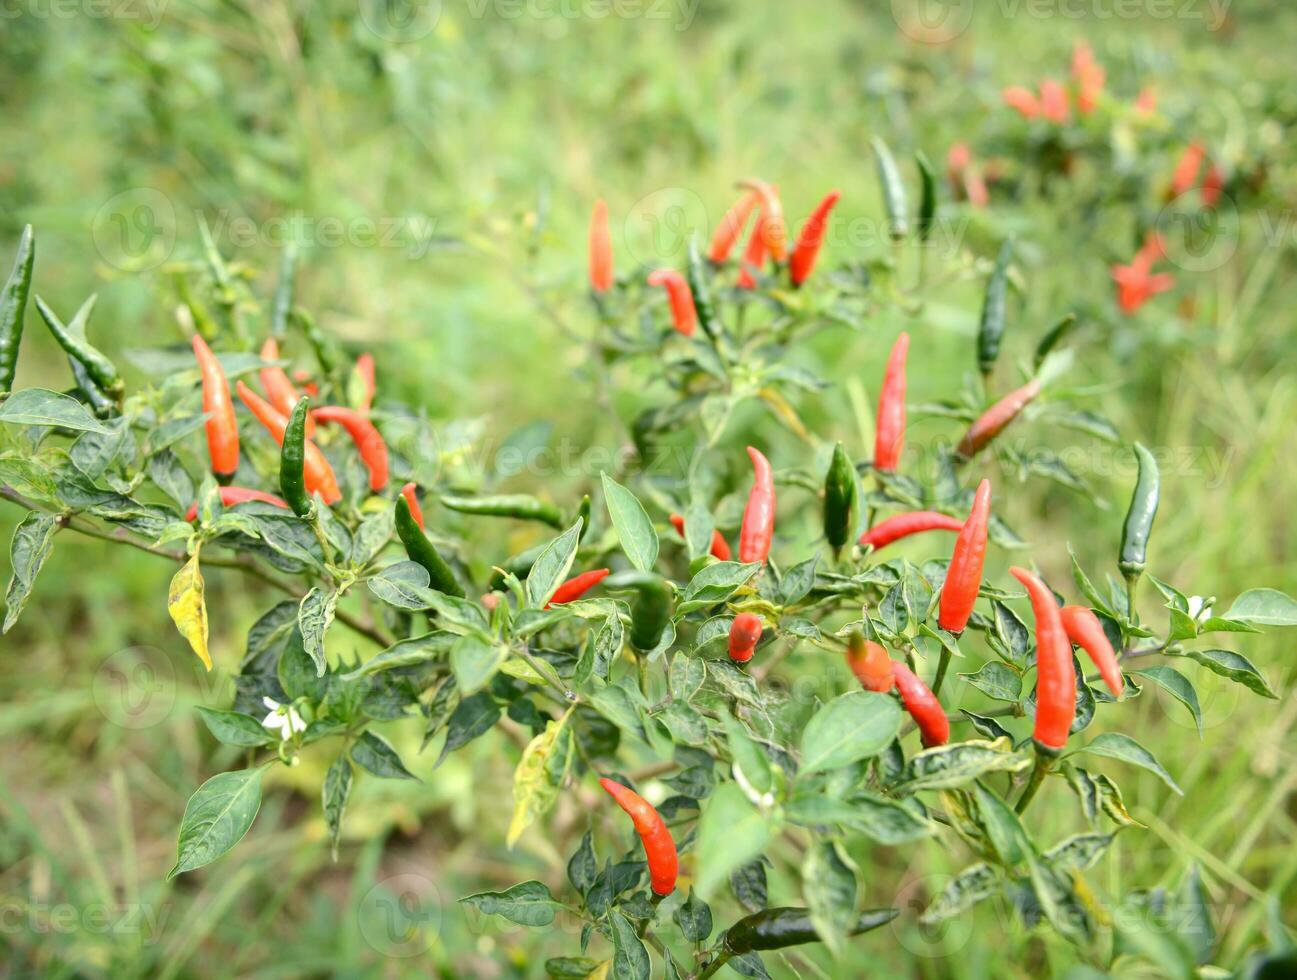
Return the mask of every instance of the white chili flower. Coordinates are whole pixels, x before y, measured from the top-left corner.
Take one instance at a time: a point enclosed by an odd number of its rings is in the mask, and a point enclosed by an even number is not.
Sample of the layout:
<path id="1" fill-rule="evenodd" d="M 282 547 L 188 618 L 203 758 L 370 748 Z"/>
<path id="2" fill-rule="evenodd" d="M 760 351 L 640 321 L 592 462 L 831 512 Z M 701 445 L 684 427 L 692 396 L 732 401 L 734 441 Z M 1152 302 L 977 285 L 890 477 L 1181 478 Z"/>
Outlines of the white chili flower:
<path id="1" fill-rule="evenodd" d="M 282 741 L 286 741 L 294 735 L 305 731 L 307 726 L 297 711 L 290 705 L 282 705 L 268 697 L 263 697 L 263 703 L 270 711 L 261 723 L 263 727 L 273 730 L 278 730 Z"/>

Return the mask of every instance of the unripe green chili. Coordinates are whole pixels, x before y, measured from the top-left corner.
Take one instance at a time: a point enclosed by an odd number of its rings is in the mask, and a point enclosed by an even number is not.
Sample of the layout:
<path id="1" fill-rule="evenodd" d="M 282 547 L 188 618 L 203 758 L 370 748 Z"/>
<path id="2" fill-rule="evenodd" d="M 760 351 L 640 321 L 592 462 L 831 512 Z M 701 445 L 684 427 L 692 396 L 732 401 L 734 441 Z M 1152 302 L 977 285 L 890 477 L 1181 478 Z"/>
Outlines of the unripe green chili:
<path id="1" fill-rule="evenodd" d="M 606 580 L 606 586 L 611 589 L 635 590 L 636 596 L 631 608 L 631 620 L 630 641 L 632 648 L 639 652 L 649 652 L 656 648 L 672 615 L 673 597 L 671 590 L 663 578 L 655 574 L 627 570 Z"/>
<path id="2" fill-rule="evenodd" d="M 823 940 L 812 925 L 809 910 L 804 908 L 780 907 L 765 909 L 740 920 L 727 931 L 724 942 L 725 949 L 732 955 L 741 955 L 748 952 L 779 949 Z M 867 910 L 861 914 L 849 934 L 854 936 L 886 925 L 900 914 L 897 908 Z"/>
<path id="3" fill-rule="evenodd" d="M 298 517 L 309 521 L 314 515 L 314 500 L 306 488 L 304 471 L 306 451 L 306 425 L 309 409 L 309 397 L 301 397 L 292 409 L 281 446 L 279 481 L 282 497 Z"/>
<path id="4" fill-rule="evenodd" d="M 33 228 L 29 223 L 24 229 L 18 246 L 12 271 L 0 294 L 0 395 L 8 393 L 12 388 L 23 327 L 23 320 L 29 293 L 34 263 L 35 249 Z"/>
<path id="5" fill-rule="evenodd" d="M 124 384 L 113 362 L 86 341 L 85 327 L 94 308 L 97 298 L 94 294 L 86 300 L 71 321 L 65 325 L 38 294 L 35 299 L 37 309 L 53 336 L 66 353 L 80 361 L 85 367 L 89 375 L 105 393 L 116 399 L 124 390 Z"/>
<path id="6" fill-rule="evenodd" d="M 537 560 L 547 546 L 547 541 L 508 558 L 498 566 L 503 570 L 494 572 L 489 582 L 490 589 L 497 590 L 504 586 L 504 573 L 511 573 L 521 580 L 526 578 Z"/>
<path id="7" fill-rule="evenodd" d="M 395 505 L 395 525 L 397 533 L 410 559 L 428 570 L 431 588 L 446 594 L 463 598 L 465 593 L 456 579 L 452 570 L 433 545 L 426 537 L 411 513 L 407 500 L 404 496 L 398 496 Z"/>
<path id="8" fill-rule="evenodd" d="M 688 246 L 686 273 L 687 282 L 693 297 L 694 307 L 698 322 L 705 334 L 713 340 L 717 339 L 719 333 L 714 306 L 712 302 L 705 268 L 696 239 L 691 237 Z"/>
<path id="9" fill-rule="evenodd" d="M 1122 533 L 1119 568 L 1128 581 L 1138 578 L 1145 569 L 1147 545 L 1160 500 L 1160 478 L 1157 464 L 1152 454 L 1142 445 L 1136 442 L 1134 449 L 1138 465 L 1138 475 Z"/>
<path id="10" fill-rule="evenodd" d="M 591 498 L 589 494 L 585 494 L 578 508 L 577 515 L 581 522 L 581 526 L 578 536 L 578 543 L 583 540 L 587 533 L 589 528 L 591 509 Z"/>
<path id="11" fill-rule="evenodd" d="M 898 241 L 906 237 L 909 231 L 909 221 L 907 213 L 905 190 L 898 168 L 889 148 L 880 138 L 875 137 L 870 141 L 874 151 L 878 177 L 882 191 L 889 227 L 889 236 L 894 241 Z"/>
<path id="12" fill-rule="evenodd" d="M 536 520 L 561 530 L 565 527 L 562 516 L 557 507 L 526 494 L 503 494 L 477 497 L 446 495 L 439 497 L 442 505 L 457 512 L 480 516 L 506 517 L 525 520 Z"/>
<path id="13" fill-rule="evenodd" d="M 310 314 L 299 308 L 295 308 L 291 311 L 290 318 L 302 333 L 312 350 L 321 368 L 326 375 L 332 375 L 337 366 L 337 353 L 330 340 L 318 326 Z"/>
<path id="14" fill-rule="evenodd" d="M 824 517 L 824 532 L 829 543 L 837 553 L 849 541 L 855 528 L 858 492 L 855 468 L 846 453 L 842 443 L 838 442 L 835 447 L 825 482 Z"/>
<path id="15" fill-rule="evenodd" d="M 1077 317 L 1075 313 L 1068 313 L 1059 320 L 1042 338 L 1037 346 L 1033 361 L 1034 367 L 1037 371 L 1053 348 L 1073 329 L 1077 322 Z"/>
<path id="16" fill-rule="evenodd" d="M 115 401 L 107 396 L 92 379 L 81 362 L 69 355 L 68 361 L 75 383 L 76 393 L 98 418 L 107 419 L 117 414 L 118 409 Z"/>
<path id="17" fill-rule="evenodd" d="M 281 339 L 285 336 L 292 305 L 295 287 L 297 256 L 297 246 L 295 241 L 290 239 L 287 243 L 281 258 L 279 276 L 271 307 L 270 335 L 276 339 Z"/>
<path id="18" fill-rule="evenodd" d="M 984 375 L 989 375 L 998 358 L 1005 328 L 1006 305 L 1008 284 L 1008 272 L 1013 252 L 1013 241 L 1010 237 L 1002 244 L 986 290 L 979 328 L 977 350 L 979 367 Z"/>
<path id="19" fill-rule="evenodd" d="M 925 154 L 921 150 L 914 155 L 921 180 L 921 196 L 917 222 L 917 230 L 920 241 L 927 242 L 934 226 L 937 206 L 936 189 L 936 177 Z"/>

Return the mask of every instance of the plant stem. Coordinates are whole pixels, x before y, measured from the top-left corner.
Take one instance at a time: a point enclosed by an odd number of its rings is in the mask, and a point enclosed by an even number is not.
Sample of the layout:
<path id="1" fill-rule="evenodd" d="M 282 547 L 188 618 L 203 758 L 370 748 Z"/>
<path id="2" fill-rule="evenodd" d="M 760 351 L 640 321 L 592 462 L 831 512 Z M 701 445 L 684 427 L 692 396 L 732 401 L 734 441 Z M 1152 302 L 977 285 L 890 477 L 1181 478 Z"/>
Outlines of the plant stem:
<path id="1" fill-rule="evenodd" d="M 1053 758 L 1037 751 L 1035 758 L 1035 763 L 1029 781 L 1015 807 L 1015 812 L 1020 815 L 1026 810 L 1053 765 Z"/>
<path id="2" fill-rule="evenodd" d="M 940 653 L 938 665 L 932 687 L 932 691 L 934 696 L 939 694 L 946 675 L 951 656 L 950 651 L 943 646 Z"/>
<path id="3" fill-rule="evenodd" d="M 713 961 L 700 972 L 697 976 L 697 980 L 706 980 L 711 977 L 723 966 L 728 962 L 731 954 L 726 951 L 722 950 Z"/>

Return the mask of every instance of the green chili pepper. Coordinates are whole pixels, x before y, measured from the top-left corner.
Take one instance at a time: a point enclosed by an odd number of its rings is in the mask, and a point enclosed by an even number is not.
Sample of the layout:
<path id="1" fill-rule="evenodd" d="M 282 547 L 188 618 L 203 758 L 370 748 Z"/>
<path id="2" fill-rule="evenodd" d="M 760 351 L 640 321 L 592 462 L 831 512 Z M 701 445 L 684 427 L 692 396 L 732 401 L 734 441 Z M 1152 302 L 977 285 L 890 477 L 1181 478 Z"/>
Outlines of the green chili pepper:
<path id="1" fill-rule="evenodd" d="M 93 380 L 82 363 L 69 354 L 68 361 L 75 383 L 76 396 L 91 408 L 96 417 L 103 419 L 109 418 L 117 414 L 117 404 L 105 394 Z"/>
<path id="2" fill-rule="evenodd" d="M 38 294 L 35 298 L 37 310 L 60 346 L 70 355 L 82 363 L 89 375 L 104 392 L 115 399 L 124 392 L 124 384 L 113 362 L 87 341 L 85 335 L 86 325 L 97 301 L 97 296 L 92 294 L 81 306 L 71 321 L 65 325 Z"/>
<path id="3" fill-rule="evenodd" d="M 440 497 L 441 505 L 458 512 L 480 516 L 506 517 L 525 520 L 536 520 L 561 530 L 565 527 L 561 514 L 557 508 L 532 496 L 523 494 L 504 494 L 478 497 L 468 497 L 445 495 Z"/>
<path id="4" fill-rule="evenodd" d="M 783 907 L 765 909 L 740 920 L 727 931 L 724 942 L 726 950 L 735 956 L 752 951 L 774 950 L 796 945 L 822 941 L 811 922 L 809 911 L 804 908 Z M 849 935 L 858 935 L 889 923 L 900 914 L 897 908 L 868 910 L 861 914 Z"/>
<path id="5" fill-rule="evenodd" d="M 909 221 L 907 213 L 905 190 L 896 162 L 886 144 L 880 138 L 874 137 L 871 142 L 875 155 L 877 172 L 881 187 L 889 225 L 889 235 L 893 241 L 898 241 L 906 237 L 909 231 Z"/>
<path id="6" fill-rule="evenodd" d="M 294 308 L 290 314 L 290 318 L 301 332 L 311 348 L 323 372 L 327 375 L 333 374 L 337 366 L 338 360 L 337 352 L 331 340 L 319 327 L 309 313 L 299 308 Z"/>
<path id="7" fill-rule="evenodd" d="M 420 528 L 410 511 L 408 503 L 404 496 L 398 496 L 395 507 L 395 525 L 397 533 L 405 548 L 410 559 L 425 568 L 429 574 L 431 587 L 448 595 L 463 597 L 465 592 L 456 579 L 452 570 Z"/>
<path id="8" fill-rule="evenodd" d="M 977 348 L 979 367 L 984 375 L 989 375 L 999 355 L 1005 327 L 1006 304 L 1008 284 L 1008 272 L 1013 252 L 1013 239 L 1007 239 L 1002 245 L 987 286 L 979 329 Z"/>
<path id="9" fill-rule="evenodd" d="M 1158 466 L 1152 454 L 1141 444 L 1135 443 L 1134 450 L 1138 465 L 1138 475 L 1122 534 L 1119 567 L 1124 576 L 1129 580 L 1134 580 L 1143 572 L 1146 564 L 1147 544 L 1160 501 L 1160 480 Z"/>
<path id="10" fill-rule="evenodd" d="M 1042 338 L 1037 347 L 1034 357 L 1034 368 L 1038 370 L 1046 357 L 1053 349 L 1074 327 L 1078 321 L 1076 313 L 1068 313 L 1057 322 Z"/>
<path id="11" fill-rule="evenodd" d="M 927 242 L 935 223 L 937 204 L 935 175 L 925 154 L 920 151 L 915 153 L 915 160 L 921 177 L 921 196 L 917 222 L 917 230 L 920 241 Z"/>
<path id="12" fill-rule="evenodd" d="M 688 246 L 686 273 L 687 282 L 693 297 L 695 310 L 699 324 L 706 335 L 714 341 L 718 338 L 719 332 L 715 310 L 711 297 L 706 271 L 695 236 L 691 237 Z"/>
<path id="13" fill-rule="evenodd" d="M 662 577 L 652 573 L 626 571 L 611 577 L 605 581 L 605 586 L 611 589 L 633 590 L 637 593 L 631 609 L 630 643 L 633 649 L 639 652 L 649 652 L 656 648 L 671 617 L 673 608 L 673 596 L 670 588 Z"/>
<path id="14" fill-rule="evenodd" d="M 297 256 L 296 242 L 290 239 L 287 243 L 281 258 L 279 277 L 272 303 L 270 329 L 271 336 L 281 340 L 285 335 L 291 310 L 295 287 Z"/>
<path id="15" fill-rule="evenodd" d="M 228 267 L 220 253 L 205 220 L 199 220 L 199 230 L 204 254 L 213 283 L 216 300 L 222 311 L 227 325 L 233 333 L 242 348 L 247 346 L 247 337 L 237 307 L 238 294 Z"/>
<path id="16" fill-rule="evenodd" d="M 510 573 L 521 580 L 526 578 L 530 572 L 535 562 L 548 545 L 547 541 L 506 559 L 499 567 L 505 572 Z M 498 590 L 504 586 L 504 574 L 500 571 L 494 571 L 489 582 L 491 590 Z M 586 526 L 583 522 L 583 531 Z"/>
<path id="17" fill-rule="evenodd" d="M 304 470 L 305 464 L 306 426 L 309 409 L 309 397 L 302 397 L 295 404 L 282 440 L 279 478 L 281 494 L 296 515 L 305 520 L 311 520 L 315 513 L 313 496 L 306 489 Z"/>
<path id="18" fill-rule="evenodd" d="M 31 282 L 35 252 L 34 234 L 32 226 L 27 224 L 20 239 L 12 272 L 0 293 L 0 396 L 11 390 L 16 368 L 18 352 L 24 324 L 23 320 Z"/>
<path id="19" fill-rule="evenodd" d="M 854 466 L 847 455 L 842 443 L 838 442 L 835 447 L 824 485 L 824 529 L 827 540 L 836 553 L 850 540 L 855 527 L 858 491 Z"/>
<path id="20" fill-rule="evenodd" d="M 588 531 L 589 527 L 591 510 L 591 498 L 589 494 L 585 494 L 578 509 L 577 516 L 581 521 L 581 527 L 578 538 L 578 543 L 583 540 Z"/>

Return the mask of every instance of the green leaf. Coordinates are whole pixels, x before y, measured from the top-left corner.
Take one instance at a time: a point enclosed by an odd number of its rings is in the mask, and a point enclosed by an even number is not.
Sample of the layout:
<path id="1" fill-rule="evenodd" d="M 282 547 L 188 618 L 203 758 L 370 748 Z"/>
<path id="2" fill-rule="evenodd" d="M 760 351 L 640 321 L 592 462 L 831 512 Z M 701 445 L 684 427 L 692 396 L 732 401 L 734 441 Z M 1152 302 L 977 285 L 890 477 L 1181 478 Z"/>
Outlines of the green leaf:
<path id="1" fill-rule="evenodd" d="M 366 584 L 374 595 L 382 601 L 396 608 L 415 612 L 429 607 L 426 600 L 430 578 L 426 569 L 412 561 L 401 561 L 388 566 L 366 580 Z"/>
<path id="2" fill-rule="evenodd" d="M 895 699 L 886 695 L 863 691 L 854 691 L 836 698 L 820 709 L 805 726 L 800 743 L 801 766 L 799 776 L 840 767 L 876 755 L 888 746 L 900 730 L 901 711 Z"/>
<path id="3" fill-rule="evenodd" d="M 15 528 L 10 549 L 12 573 L 6 595 L 6 612 L 1 633 L 7 633 L 16 622 L 27 602 L 39 571 L 52 551 L 53 539 L 59 528 L 58 518 L 53 515 L 30 511 Z"/>
<path id="4" fill-rule="evenodd" d="M 447 727 L 447 737 L 438 761 L 438 765 L 451 753 L 469 743 L 491 729 L 499 719 L 502 712 L 500 707 L 488 693 L 480 692 L 460 701 L 448 720 Z"/>
<path id="5" fill-rule="evenodd" d="M 323 676 L 328 666 L 324 646 L 325 634 L 333 620 L 338 596 L 336 591 L 325 591 L 318 586 L 312 588 L 302 599 L 298 613 L 298 623 L 302 635 L 304 648 L 316 666 L 317 676 Z"/>
<path id="6" fill-rule="evenodd" d="M 530 608 L 541 609 L 548 603 L 557 589 L 567 578 L 575 557 L 580 538 L 583 522 L 579 517 L 575 523 L 547 545 L 537 558 L 526 578 L 527 601 Z"/>
<path id="7" fill-rule="evenodd" d="M 673 916 L 685 940 L 692 943 L 706 942 L 713 930 L 713 919 L 711 911 L 707 903 L 698 898 L 692 886 L 685 902 L 678 907 Z"/>
<path id="8" fill-rule="evenodd" d="M 576 890 L 584 896 L 593 884 L 598 874 L 598 863 L 593 847 L 591 830 L 587 830 L 577 850 L 568 861 L 567 868 L 568 879 Z"/>
<path id="9" fill-rule="evenodd" d="M 795 565 L 784 574 L 780 582 L 780 597 L 782 605 L 790 606 L 798 602 L 810 592 L 814 584 L 816 572 L 820 556 L 817 554 L 808 559 Z"/>
<path id="10" fill-rule="evenodd" d="M 1067 872 L 1082 871 L 1092 866 L 1116 837 L 1116 832 L 1107 834 L 1090 833 L 1071 836 L 1044 854 L 1043 859 L 1056 869 Z"/>
<path id="11" fill-rule="evenodd" d="M 692 657 L 681 651 L 677 651 L 672 658 L 670 666 L 670 688 L 675 699 L 682 701 L 690 701 L 702 686 L 706 678 L 706 667 L 704 661 L 697 657 Z"/>
<path id="12" fill-rule="evenodd" d="M 999 871 L 984 863 L 979 863 L 966 868 L 953 878 L 918 918 L 920 925 L 931 926 L 960 914 L 981 901 L 998 893 L 1003 885 L 1003 880 Z"/>
<path id="13" fill-rule="evenodd" d="M 322 789 L 322 805 L 330 838 L 331 852 L 333 860 L 337 860 L 338 847 L 341 825 L 353 780 L 353 772 L 351 763 L 345 755 L 339 755 L 331 765 L 326 775 Z"/>
<path id="14" fill-rule="evenodd" d="M 263 767 L 220 773 L 205 781 L 187 802 L 179 833 L 177 862 L 168 874 L 168 880 L 181 873 L 205 866 L 231 849 L 249 830 L 260 807 Z"/>
<path id="15" fill-rule="evenodd" d="M 364 731 L 350 750 L 352 760 L 373 775 L 386 778 L 413 779 L 417 778 L 405 767 L 395 749 L 382 737 L 370 731 Z"/>
<path id="16" fill-rule="evenodd" d="M 615 909 L 608 915 L 613 934 L 614 954 L 610 980 L 650 980 L 651 972 L 651 964 L 647 950 L 630 921 L 619 911 Z"/>
<path id="17" fill-rule="evenodd" d="M 962 673 L 958 675 L 990 698 L 1015 704 L 1021 699 L 1022 691 L 1021 676 L 999 661 L 989 661 L 975 674 Z"/>
<path id="18" fill-rule="evenodd" d="M 855 870 L 834 841 L 820 841 L 808 849 L 801 867 L 802 890 L 813 927 L 835 957 L 845 952 L 847 936 L 856 919 L 857 883 Z"/>
<path id="19" fill-rule="evenodd" d="M 684 534 L 690 560 L 709 554 L 715 528 L 711 514 L 701 503 L 691 502 L 684 513 Z"/>
<path id="20" fill-rule="evenodd" d="M 1279 626 L 1297 626 L 1297 601 L 1281 592 L 1267 587 L 1249 590 L 1238 596 L 1230 608 L 1225 614 L 1225 618 L 1264 625 Z"/>
<path id="21" fill-rule="evenodd" d="M 896 787 L 898 792 L 913 793 L 926 790 L 955 788 L 980 778 L 990 772 L 1018 772 L 1031 764 L 1030 756 L 1014 751 L 1008 739 L 999 739 L 993 742 L 971 741 L 935 747 L 919 753 L 908 761 Z"/>
<path id="22" fill-rule="evenodd" d="M 1235 652 L 1218 649 L 1184 651 L 1183 656 L 1193 660 L 1216 674 L 1242 684 L 1257 694 L 1270 699 L 1278 699 L 1277 695 L 1257 668 L 1245 657 Z"/>
<path id="23" fill-rule="evenodd" d="M 746 728 L 722 707 L 719 712 L 726 734 L 731 757 L 746 781 L 756 792 L 762 794 L 770 792 L 773 784 L 773 774 L 768 756 L 755 740 L 751 738 Z"/>
<path id="24" fill-rule="evenodd" d="M 1212 907 L 1202 882 L 1198 866 L 1194 864 L 1190 866 L 1177 892 L 1174 906 L 1179 912 L 1176 924 L 1195 955 L 1196 964 L 1202 965 L 1209 962 L 1217 942 L 1217 935 L 1212 916 Z"/>
<path id="25" fill-rule="evenodd" d="M 1088 753 L 1115 759 L 1133 764 L 1154 773 L 1170 788 L 1179 795 L 1184 795 L 1182 791 L 1169 774 L 1149 751 L 1132 738 L 1120 733 L 1103 733 L 1073 754 Z"/>
<path id="26" fill-rule="evenodd" d="M 553 898 L 548 887 L 539 881 L 529 880 L 517 884 L 502 892 L 482 892 L 459 899 L 459 902 L 469 905 L 486 915 L 498 915 L 520 925 L 536 928 L 548 926 L 553 922 L 556 913 L 561 907 Z"/>
<path id="27" fill-rule="evenodd" d="M 399 641 L 356 669 L 342 675 L 342 680 L 350 682 L 388 670 L 419 665 L 439 659 L 449 651 L 459 638 L 455 634 L 444 632 L 434 632 Z"/>
<path id="28" fill-rule="evenodd" d="M 55 426 L 73 430 L 109 434 L 110 430 L 92 415 L 82 403 L 67 395 L 40 388 L 27 388 L 13 392 L 0 407 L 0 421 L 16 425 L 35 426 Z"/>
<path id="29" fill-rule="evenodd" d="M 972 792 L 976 802 L 981 825 L 1003 865 L 1011 867 L 1020 863 L 1031 848 L 1031 844 L 1015 812 L 999 797 L 988 790 L 979 782 L 974 782 Z"/>
<path id="30" fill-rule="evenodd" d="M 1192 715 L 1201 738 L 1202 724 L 1201 710 L 1196 692 L 1192 684 L 1182 674 L 1170 667 L 1158 665 L 1130 671 L 1132 673 L 1147 677 L 1152 680 L 1160 687 L 1186 706 Z"/>
<path id="31" fill-rule="evenodd" d="M 703 899 L 711 898 L 720 884 L 726 881 L 730 874 L 764 852 L 776 829 L 769 818 L 759 812 L 735 783 L 725 782 L 706 801 L 699 821 L 696 851 L 699 855 L 698 874 L 695 885 Z"/>
<path id="32" fill-rule="evenodd" d="M 602 479 L 606 505 L 624 552 L 635 567 L 642 572 L 651 572 L 658 556 L 659 540 L 656 531 L 643 506 L 634 494 L 604 473 Z"/>
<path id="33" fill-rule="evenodd" d="M 450 665 L 459 689 L 466 695 L 475 693 L 485 687 L 495 675 L 508 654 L 508 648 L 499 643 L 489 643 L 472 634 L 459 637 L 450 649 Z"/>
<path id="34" fill-rule="evenodd" d="M 761 565 L 753 563 L 746 564 L 728 561 L 716 561 L 701 569 L 691 580 L 685 589 L 684 598 L 686 602 L 697 601 L 699 606 L 716 604 L 725 601 L 750 580 L 760 569 Z"/>
<path id="35" fill-rule="evenodd" d="M 197 710 L 209 731 L 219 741 L 225 744 L 246 747 L 258 747 L 269 743 L 273 740 L 269 733 L 255 718 L 238 712 L 218 710 L 199 705 Z"/>
<path id="36" fill-rule="evenodd" d="M 506 842 L 510 850 L 528 826 L 550 809 L 557 798 L 559 790 L 569 774 L 573 752 L 573 736 L 566 724 L 568 713 L 556 721 L 549 721 L 544 731 L 534 737 L 525 749 L 514 773 L 513 790 L 514 808 Z"/>

